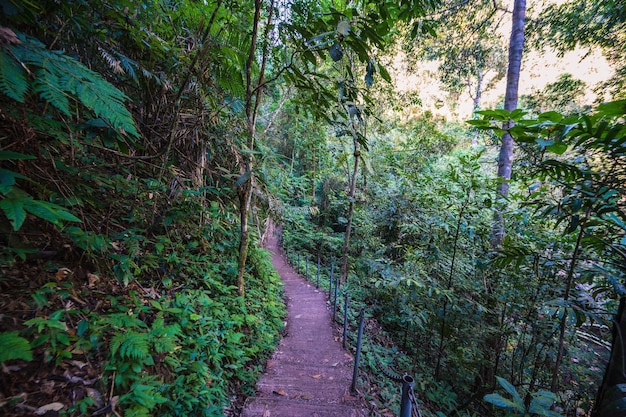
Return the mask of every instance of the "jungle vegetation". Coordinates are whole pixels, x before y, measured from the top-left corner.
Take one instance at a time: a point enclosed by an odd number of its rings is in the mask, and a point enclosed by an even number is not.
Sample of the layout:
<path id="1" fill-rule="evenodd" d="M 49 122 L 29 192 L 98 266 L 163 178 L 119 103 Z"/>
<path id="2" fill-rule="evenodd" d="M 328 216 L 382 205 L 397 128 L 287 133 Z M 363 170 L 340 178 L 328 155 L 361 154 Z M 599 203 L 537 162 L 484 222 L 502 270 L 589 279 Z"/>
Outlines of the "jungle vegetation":
<path id="1" fill-rule="evenodd" d="M 384 332 L 375 349 L 396 368 L 411 373 L 425 416 L 624 416 L 624 305 L 626 264 L 625 159 L 626 6 L 620 1 L 571 0 L 541 5 L 523 0 L 406 0 L 391 2 L 367 0 L 66 0 L 0 0 L 0 410 L 3 415 L 60 414 L 70 416 L 113 413 L 126 416 L 235 416 L 280 337 L 285 311 L 280 282 L 261 243 L 276 225 L 293 262 L 319 258 L 325 278 L 335 266 L 343 289 Z M 549 49 L 563 55 L 576 48 L 606 58 L 614 72 L 595 86 L 567 71 L 538 91 L 518 87 L 528 55 Z M 364 392 L 376 417 L 397 412 L 399 389 L 377 372 L 371 352 L 365 354 Z M 401 84 L 431 62 L 442 91 L 434 107 L 426 106 L 424 90 Z M 437 112 L 438 107 L 455 108 L 467 95 L 474 112 L 454 116 Z M 496 102 L 487 102 L 484 95 L 506 82 Z"/>

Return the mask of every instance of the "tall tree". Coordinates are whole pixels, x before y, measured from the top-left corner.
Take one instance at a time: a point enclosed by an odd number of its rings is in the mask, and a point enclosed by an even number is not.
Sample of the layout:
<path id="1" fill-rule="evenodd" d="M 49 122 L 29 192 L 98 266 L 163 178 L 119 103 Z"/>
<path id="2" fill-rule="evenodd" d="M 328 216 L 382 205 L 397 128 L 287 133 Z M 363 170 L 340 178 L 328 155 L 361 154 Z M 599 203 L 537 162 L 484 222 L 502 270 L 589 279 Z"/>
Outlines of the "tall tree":
<path id="1" fill-rule="evenodd" d="M 267 42 L 269 38 L 274 9 L 274 0 L 269 3 L 267 21 L 264 30 L 264 36 L 265 44 L 262 50 L 260 68 L 255 80 L 254 69 L 258 52 L 257 47 L 261 22 L 261 16 L 263 0 L 255 0 L 255 8 L 248 56 L 245 66 L 245 80 L 246 86 L 245 97 L 246 133 L 247 137 L 246 148 L 243 153 L 243 159 L 240 169 L 240 176 L 238 181 L 237 194 L 239 199 L 240 233 L 237 286 L 240 296 L 245 296 L 245 283 L 244 278 L 249 242 L 249 219 L 254 181 L 252 169 L 254 163 L 252 150 L 254 149 L 256 136 L 256 125 L 263 87 L 268 54 Z"/>
<path id="2" fill-rule="evenodd" d="M 536 48 L 540 49 L 550 46 L 562 53 L 580 47 L 588 48 L 590 52 L 596 50 L 601 50 L 610 63 L 615 67 L 615 73 L 603 86 L 604 92 L 609 92 L 616 98 L 625 98 L 626 70 L 626 3 L 618 0 L 599 1 L 595 0 L 569 0 L 561 2 L 554 2 L 544 9 L 537 18 L 529 21 L 529 33 Z"/>
<path id="3" fill-rule="evenodd" d="M 425 41 L 421 39 L 411 45 L 412 52 L 408 58 L 410 66 L 417 65 L 412 59 L 435 60 L 439 62 L 439 76 L 445 90 L 457 95 L 465 92 L 472 98 L 474 110 L 480 110 L 482 94 L 505 76 L 504 70 L 506 62 L 505 48 L 506 43 L 499 30 L 502 20 L 501 15 L 507 12 L 492 0 L 483 0 L 476 2 L 459 2 L 443 9 L 438 20 L 437 36 Z"/>
<path id="4" fill-rule="evenodd" d="M 509 182 L 511 178 L 514 147 L 514 141 L 509 131 L 514 125 L 513 120 L 509 120 L 501 127 L 504 131 L 498 161 L 496 196 L 491 235 L 491 241 L 492 249 L 497 250 L 501 247 L 505 234 L 505 221 L 503 213 L 505 209 L 509 193 Z M 524 45 L 524 31 L 526 7 L 526 0 L 515 0 L 512 18 L 512 28 L 509 46 L 507 78 L 504 109 L 511 112 L 516 109 L 518 100 L 518 89 Z M 499 358 L 503 343 L 500 334 L 493 332 L 488 338 L 485 345 L 492 350 L 484 351 L 485 361 L 480 373 L 481 384 L 491 386 L 495 385 L 495 377 L 499 363 Z M 493 312 L 487 316 L 487 322 L 494 328 L 498 325 L 499 319 L 496 310 L 495 300 L 488 301 Z M 495 289 L 493 283 L 488 283 L 486 290 L 489 296 L 494 295 Z"/>
<path id="5" fill-rule="evenodd" d="M 507 80 L 504 106 L 505 110 L 512 111 L 517 108 L 518 100 L 519 82 L 524 45 L 524 30 L 526 10 L 526 0 L 515 0 L 512 18 L 512 28 L 509 46 Z M 496 191 L 496 202 L 492 232 L 492 246 L 495 250 L 503 243 L 505 232 L 504 218 L 503 213 L 509 193 L 509 182 L 511 178 L 514 146 L 514 141 L 508 130 L 513 127 L 514 121 L 509 121 L 503 128 L 505 132 L 503 136 L 499 154 L 497 175 L 499 180 Z"/>

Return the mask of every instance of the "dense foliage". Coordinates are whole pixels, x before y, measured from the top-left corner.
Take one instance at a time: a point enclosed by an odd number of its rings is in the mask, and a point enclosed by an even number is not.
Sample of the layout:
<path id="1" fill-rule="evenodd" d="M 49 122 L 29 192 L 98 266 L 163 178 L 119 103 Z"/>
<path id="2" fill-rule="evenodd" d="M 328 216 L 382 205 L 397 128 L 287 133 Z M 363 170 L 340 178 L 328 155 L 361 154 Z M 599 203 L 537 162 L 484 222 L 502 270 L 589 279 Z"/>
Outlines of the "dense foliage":
<path id="1" fill-rule="evenodd" d="M 280 334 L 284 312 L 280 283 L 261 244 L 272 220 L 283 223 L 282 239 L 294 263 L 320 258 L 324 281 L 339 273 L 354 310 L 366 309 L 371 340 L 365 352 L 364 391 L 375 415 L 385 415 L 398 404 L 398 389 L 379 372 L 376 355 L 413 375 L 425 415 L 589 415 L 599 387 L 615 382 L 602 376 L 612 345 L 611 328 L 623 287 L 626 225 L 623 197 L 626 106 L 622 100 L 600 105 L 581 102 L 586 84 L 567 73 L 541 90 L 523 96 L 518 110 L 480 110 L 468 125 L 422 112 L 419 90 L 400 94 L 391 88 L 393 51 L 397 44 L 425 59 L 438 59 L 440 77 L 454 101 L 468 91 L 478 111 L 483 89 L 503 77 L 503 41 L 494 33 L 506 8 L 501 2 L 380 1 L 181 1 L 84 0 L 61 2 L 0 0 L 0 287 L 0 409 L 5 415 L 57 412 L 73 415 L 116 413 L 129 416 L 236 415 L 240 397 L 251 394 L 253 385 Z M 582 24 L 574 9 L 610 22 L 610 34 L 594 23 L 577 42 L 600 48 L 615 62 L 622 56 L 624 12 L 620 2 L 603 2 L 601 7 L 579 0 L 548 8 L 537 20 L 547 43 L 568 49 Z M 503 216 L 507 230 L 503 246 L 493 249 L 491 232 L 497 182 L 495 172 L 497 147 L 505 133 L 514 138 L 517 155 Z M 623 69 L 619 68 L 612 86 L 623 86 Z M 406 66 L 419 67 L 412 56 Z"/>

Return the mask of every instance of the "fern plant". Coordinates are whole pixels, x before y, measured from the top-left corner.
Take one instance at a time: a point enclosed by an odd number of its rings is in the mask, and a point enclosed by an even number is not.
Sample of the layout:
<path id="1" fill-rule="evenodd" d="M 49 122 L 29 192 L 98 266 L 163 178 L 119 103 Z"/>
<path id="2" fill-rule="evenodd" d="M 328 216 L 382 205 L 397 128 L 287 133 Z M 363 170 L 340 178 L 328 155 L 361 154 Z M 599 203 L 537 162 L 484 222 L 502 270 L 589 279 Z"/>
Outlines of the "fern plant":
<path id="1" fill-rule="evenodd" d="M 0 46 L 0 92 L 22 104 L 27 100 L 29 91 L 38 95 L 62 113 L 69 116 L 72 114 L 71 100 L 76 100 L 113 128 L 126 136 L 135 137 L 139 136 L 131 114 L 125 106 L 126 95 L 107 81 L 99 74 L 91 70 L 79 62 L 59 51 L 49 51 L 40 41 L 17 32 L 13 42 Z"/>
<path id="2" fill-rule="evenodd" d="M 22 359 L 30 362 L 33 358 L 30 344 L 27 339 L 20 337 L 17 331 L 13 331 L 11 332 L 4 332 L 0 333 L 0 364 L 8 360 L 17 359 Z"/>

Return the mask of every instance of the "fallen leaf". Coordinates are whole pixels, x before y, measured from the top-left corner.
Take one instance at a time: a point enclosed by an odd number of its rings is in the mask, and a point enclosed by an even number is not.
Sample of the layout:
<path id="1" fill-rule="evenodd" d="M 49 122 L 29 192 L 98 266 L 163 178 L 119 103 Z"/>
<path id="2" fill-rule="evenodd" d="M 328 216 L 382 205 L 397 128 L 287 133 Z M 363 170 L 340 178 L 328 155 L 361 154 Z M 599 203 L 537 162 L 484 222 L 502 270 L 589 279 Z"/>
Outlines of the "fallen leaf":
<path id="1" fill-rule="evenodd" d="M 104 401 L 100 392 L 95 389 L 91 388 L 86 388 L 87 395 L 93 400 L 95 406 L 99 408 L 104 406 Z"/>
<path id="2" fill-rule="evenodd" d="M 50 411 L 58 411 L 62 410 L 65 406 L 65 405 L 59 402 L 54 402 L 40 407 L 35 411 L 36 416 L 37 415 L 43 415 Z"/>
<path id="3" fill-rule="evenodd" d="M 1 364 L 2 372 L 7 374 L 11 372 L 16 372 L 21 370 L 24 366 L 16 365 L 7 365 L 4 363 Z"/>
<path id="4" fill-rule="evenodd" d="M 54 389 L 55 385 L 54 381 L 46 381 L 41 383 L 40 389 L 44 394 L 51 395 L 54 393 Z"/>
<path id="5" fill-rule="evenodd" d="M 285 396 L 287 395 L 286 391 L 281 389 L 277 390 L 274 390 L 273 393 L 278 395 Z"/>
<path id="6" fill-rule="evenodd" d="M 80 369 L 87 365 L 86 363 L 78 360 L 71 360 L 70 363 L 71 364 L 74 366 L 79 368 Z"/>
<path id="7" fill-rule="evenodd" d="M 55 275 L 56 279 L 60 281 L 72 275 L 73 273 L 70 269 L 66 268 L 59 268 Z"/>
<path id="8" fill-rule="evenodd" d="M 97 275 L 89 273 L 87 275 L 88 283 L 88 287 L 90 288 L 94 288 L 96 284 L 97 283 L 101 280 L 100 279 Z"/>
<path id="9" fill-rule="evenodd" d="M 317 379 L 321 378 L 322 374 L 318 374 L 310 376 L 315 379 Z"/>
<path id="10" fill-rule="evenodd" d="M 356 399 L 358 398 L 351 395 L 347 394 L 346 393 L 343 397 L 343 402 L 350 402 L 358 400 Z"/>

